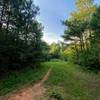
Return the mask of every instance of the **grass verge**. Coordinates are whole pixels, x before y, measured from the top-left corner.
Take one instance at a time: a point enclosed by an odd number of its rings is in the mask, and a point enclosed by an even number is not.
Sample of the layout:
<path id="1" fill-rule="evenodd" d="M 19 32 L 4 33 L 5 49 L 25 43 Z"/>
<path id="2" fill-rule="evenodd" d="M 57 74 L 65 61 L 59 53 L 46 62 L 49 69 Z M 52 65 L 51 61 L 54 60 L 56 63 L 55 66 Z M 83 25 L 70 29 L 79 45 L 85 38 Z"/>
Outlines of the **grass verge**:
<path id="1" fill-rule="evenodd" d="M 25 69 L 22 71 L 14 73 L 14 72 L 10 74 L 10 75 L 5 78 L 0 80 L 0 96 L 2 96 L 12 91 L 16 91 L 27 85 L 33 85 L 40 80 L 41 80 L 46 73 L 49 67 L 45 66 L 42 66 L 34 69 L 30 68 L 30 67 Z"/>
<path id="2" fill-rule="evenodd" d="M 57 62 L 48 62 L 44 63 L 44 66 L 50 66 L 52 67 L 52 71 L 50 76 L 49 77 L 48 81 L 45 84 L 46 89 L 47 87 L 47 92 L 45 93 L 47 93 L 45 97 L 51 96 L 54 95 L 57 97 L 62 98 L 64 98 L 60 100 L 100 100 L 100 74 L 97 75 L 97 74 L 84 71 L 80 66 L 73 64 L 69 62 L 66 62 L 61 61 Z M 61 99 L 56 99 L 59 100 Z"/>

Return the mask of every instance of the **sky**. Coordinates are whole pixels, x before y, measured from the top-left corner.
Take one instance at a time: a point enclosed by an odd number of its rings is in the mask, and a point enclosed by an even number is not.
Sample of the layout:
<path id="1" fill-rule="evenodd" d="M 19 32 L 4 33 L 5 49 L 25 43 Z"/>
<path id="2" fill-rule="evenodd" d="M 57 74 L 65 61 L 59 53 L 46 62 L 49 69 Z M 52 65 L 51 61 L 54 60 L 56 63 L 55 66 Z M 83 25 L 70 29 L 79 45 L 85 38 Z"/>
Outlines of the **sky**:
<path id="1" fill-rule="evenodd" d="M 63 35 L 65 27 L 63 26 L 61 21 L 65 20 L 69 17 L 71 12 L 75 10 L 75 4 L 76 0 L 34 0 L 35 5 L 39 6 L 40 10 L 40 13 L 37 18 L 38 21 L 41 22 L 44 27 L 43 34 L 44 32 L 43 37 L 42 39 L 48 43 L 50 44 L 54 42 L 62 41 L 64 40 L 60 37 Z M 96 3 L 100 4 L 100 0 L 95 0 Z"/>

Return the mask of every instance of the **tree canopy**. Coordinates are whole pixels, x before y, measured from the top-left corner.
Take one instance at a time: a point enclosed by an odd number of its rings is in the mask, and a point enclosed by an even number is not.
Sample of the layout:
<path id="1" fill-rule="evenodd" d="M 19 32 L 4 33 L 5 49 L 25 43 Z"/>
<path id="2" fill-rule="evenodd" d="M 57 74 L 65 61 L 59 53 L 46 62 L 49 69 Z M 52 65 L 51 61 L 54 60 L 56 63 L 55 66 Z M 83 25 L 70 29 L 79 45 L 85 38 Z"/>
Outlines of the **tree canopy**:
<path id="1" fill-rule="evenodd" d="M 99 27 L 100 22 L 99 17 L 100 17 L 99 12 L 100 14 L 100 7 L 96 7 L 98 6 L 94 5 L 93 0 L 77 0 L 76 4 L 77 10 L 71 13 L 71 15 L 69 19 L 64 22 L 64 25 L 68 27 L 67 28 L 64 33 L 63 37 L 65 41 L 72 40 L 70 41 L 74 41 L 75 48 L 74 48 L 76 51 L 76 55 L 77 57 L 75 62 L 77 62 L 83 65 L 90 66 L 90 68 L 93 68 L 100 69 L 99 67 L 100 65 L 100 51 L 99 53 L 100 47 L 100 33 L 99 35 L 100 31 L 100 25 Z"/>
<path id="2" fill-rule="evenodd" d="M 0 66 L 1 64 L 0 68 L 5 68 L 1 66 L 7 66 L 11 68 L 16 68 L 20 67 L 24 65 L 26 66 L 34 62 L 34 64 L 41 61 L 42 52 L 41 41 L 42 41 L 41 38 L 43 34 L 42 30 L 43 28 L 41 24 L 36 19 L 36 17 L 39 13 L 39 7 L 35 6 L 33 2 L 33 0 L 0 0 Z"/>

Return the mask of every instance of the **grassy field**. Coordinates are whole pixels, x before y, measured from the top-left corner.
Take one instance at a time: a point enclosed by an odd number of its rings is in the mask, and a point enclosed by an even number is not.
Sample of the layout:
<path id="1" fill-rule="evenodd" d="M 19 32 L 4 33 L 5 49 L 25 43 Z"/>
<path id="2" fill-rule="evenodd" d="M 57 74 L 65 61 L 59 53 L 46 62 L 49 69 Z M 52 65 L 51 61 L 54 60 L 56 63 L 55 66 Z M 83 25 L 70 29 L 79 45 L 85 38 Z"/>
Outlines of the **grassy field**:
<path id="1" fill-rule="evenodd" d="M 45 93 L 47 93 L 45 97 L 47 96 L 52 97 L 61 98 L 56 100 L 100 100 L 100 74 L 97 75 L 91 72 L 92 73 L 84 71 L 83 71 L 80 66 L 73 64 L 69 62 L 64 62 L 58 61 L 60 62 L 48 62 L 44 63 L 44 66 L 50 66 L 52 67 L 52 71 L 50 76 L 49 77 L 48 81 L 45 84 L 46 89 L 47 87 L 47 92 Z"/>
<path id="2" fill-rule="evenodd" d="M 87 72 L 80 67 L 80 66 L 73 64 L 69 62 L 59 61 L 50 61 L 52 62 L 48 62 L 42 63 L 42 66 L 35 69 L 29 68 L 24 70 L 20 72 L 10 74 L 9 76 L 4 79 L 0 80 L 0 95 L 4 95 L 11 91 L 16 90 L 16 91 L 24 87 L 24 86 L 32 84 L 33 85 L 43 78 L 43 77 L 46 73 L 49 68 L 52 67 L 52 70 L 48 79 L 45 83 L 44 85 L 46 89 L 46 92 L 44 96 L 43 95 L 43 100 L 52 100 L 49 98 L 59 98 L 55 100 L 100 100 L 100 73 L 98 74 L 96 74 L 92 72 Z"/>
<path id="3" fill-rule="evenodd" d="M 18 72 L 14 73 L 16 72 L 10 74 L 10 75 L 5 78 L 1 80 L 0 81 L 0 96 L 4 95 L 14 90 L 15 91 L 17 91 L 25 86 L 29 85 L 33 85 L 43 78 L 43 77 L 46 73 L 47 72 L 49 67 L 45 66 L 42 66 L 34 69 L 30 68 L 23 69 L 25 70 Z"/>

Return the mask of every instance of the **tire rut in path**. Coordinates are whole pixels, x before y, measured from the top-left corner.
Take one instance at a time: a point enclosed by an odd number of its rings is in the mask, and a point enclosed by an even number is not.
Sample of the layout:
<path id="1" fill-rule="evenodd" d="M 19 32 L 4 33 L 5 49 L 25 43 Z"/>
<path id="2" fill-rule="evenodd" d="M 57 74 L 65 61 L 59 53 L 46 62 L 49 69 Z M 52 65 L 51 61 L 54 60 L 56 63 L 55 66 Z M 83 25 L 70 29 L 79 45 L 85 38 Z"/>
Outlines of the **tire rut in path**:
<path id="1" fill-rule="evenodd" d="M 41 81 L 36 84 L 33 86 L 26 88 L 25 88 L 21 90 L 17 93 L 15 94 L 11 94 L 11 95 L 6 97 L 2 99 L 0 99 L 1 100 L 37 100 L 44 94 L 45 90 L 44 85 L 43 87 L 43 83 L 47 80 L 49 75 L 51 71 L 51 67 Z"/>

